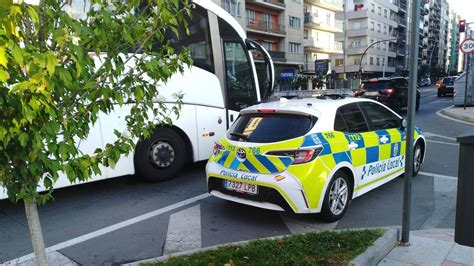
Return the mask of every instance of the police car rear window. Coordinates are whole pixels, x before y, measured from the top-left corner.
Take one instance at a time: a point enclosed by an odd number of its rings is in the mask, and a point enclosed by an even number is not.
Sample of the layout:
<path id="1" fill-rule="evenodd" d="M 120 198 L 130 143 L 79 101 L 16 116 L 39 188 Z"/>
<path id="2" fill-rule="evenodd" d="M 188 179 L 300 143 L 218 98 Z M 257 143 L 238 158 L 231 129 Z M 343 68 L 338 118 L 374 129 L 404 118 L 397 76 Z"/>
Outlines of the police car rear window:
<path id="1" fill-rule="evenodd" d="M 237 121 L 232 126 L 227 134 L 227 138 L 231 140 L 238 141 L 264 143 L 268 143 L 282 141 L 302 136 L 306 134 L 313 127 L 317 120 L 317 118 L 313 116 L 298 115 L 292 114 L 268 113 L 256 113 L 254 114 L 247 114 L 241 115 Z"/>

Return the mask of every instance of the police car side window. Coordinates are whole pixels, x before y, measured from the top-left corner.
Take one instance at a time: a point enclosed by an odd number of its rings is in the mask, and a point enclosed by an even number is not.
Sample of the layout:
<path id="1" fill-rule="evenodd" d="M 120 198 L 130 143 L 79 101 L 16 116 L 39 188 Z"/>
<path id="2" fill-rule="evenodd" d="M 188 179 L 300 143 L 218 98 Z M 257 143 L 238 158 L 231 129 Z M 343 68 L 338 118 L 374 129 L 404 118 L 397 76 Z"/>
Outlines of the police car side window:
<path id="1" fill-rule="evenodd" d="M 334 124 L 334 130 L 336 131 L 340 131 L 342 132 L 347 131 L 347 127 L 345 122 L 340 112 L 341 111 L 337 111 Z"/>
<path id="2" fill-rule="evenodd" d="M 360 104 L 364 110 L 373 130 L 380 130 L 400 127 L 401 119 L 384 107 L 378 104 L 369 102 L 365 102 Z"/>
<path id="3" fill-rule="evenodd" d="M 368 131 L 368 126 L 364 116 L 362 112 L 356 103 L 352 103 L 354 104 L 350 104 L 340 107 L 339 110 L 347 126 L 347 128 L 346 132 L 364 132 Z"/>

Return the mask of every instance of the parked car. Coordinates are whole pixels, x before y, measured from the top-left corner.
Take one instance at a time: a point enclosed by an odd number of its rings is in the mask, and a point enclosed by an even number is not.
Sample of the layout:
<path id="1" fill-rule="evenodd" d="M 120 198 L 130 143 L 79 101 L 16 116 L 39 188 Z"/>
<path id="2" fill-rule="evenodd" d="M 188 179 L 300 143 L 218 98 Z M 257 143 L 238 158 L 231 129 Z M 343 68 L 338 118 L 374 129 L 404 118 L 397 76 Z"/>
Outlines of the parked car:
<path id="1" fill-rule="evenodd" d="M 418 86 L 421 87 L 426 87 L 431 86 L 431 79 L 428 77 L 424 77 L 426 78 L 423 78 L 419 81 Z"/>
<path id="2" fill-rule="evenodd" d="M 447 76 L 449 77 L 444 77 L 441 79 L 436 83 L 437 91 L 437 95 L 438 97 L 442 97 L 446 95 L 447 94 L 454 94 L 454 81 L 459 77 L 457 76 Z"/>
<path id="3" fill-rule="evenodd" d="M 406 132 L 402 117 L 380 103 L 373 100 L 349 97 L 320 97 L 274 101 L 256 105 L 242 110 L 239 117 L 225 135 L 214 146 L 213 153 L 206 166 L 206 178 L 208 191 L 211 195 L 226 200 L 261 208 L 279 211 L 288 210 L 295 213 L 321 213 L 321 218 L 329 222 L 339 220 L 343 216 L 352 200 L 378 187 L 403 174 L 405 167 L 405 140 Z M 417 174 L 425 156 L 426 141 L 420 129 L 415 128 L 414 142 L 413 165 L 413 175 Z"/>
<path id="4" fill-rule="evenodd" d="M 407 78 L 403 77 L 393 77 L 389 78 L 379 78 L 362 81 L 359 87 L 355 92 L 355 96 L 358 97 L 369 98 L 380 102 L 394 110 L 398 112 L 407 107 L 408 101 L 408 82 Z M 416 110 L 419 111 L 420 101 L 420 91 L 417 87 L 416 100 Z"/>

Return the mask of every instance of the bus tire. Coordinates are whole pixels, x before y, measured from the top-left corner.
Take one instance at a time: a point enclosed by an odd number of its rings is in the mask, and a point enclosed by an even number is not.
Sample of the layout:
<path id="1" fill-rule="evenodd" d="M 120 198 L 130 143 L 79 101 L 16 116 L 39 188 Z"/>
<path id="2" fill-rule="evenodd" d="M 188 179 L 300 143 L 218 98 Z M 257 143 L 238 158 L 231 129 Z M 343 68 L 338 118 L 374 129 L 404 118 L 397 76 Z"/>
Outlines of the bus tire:
<path id="1" fill-rule="evenodd" d="M 140 140 L 135 148 L 134 162 L 136 174 L 140 177 L 148 181 L 157 182 L 168 180 L 174 178 L 183 168 L 186 161 L 186 148 L 184 140 L 172 128 L 161 127 L 156 129 L 154 133 L 149 138 Z"/>

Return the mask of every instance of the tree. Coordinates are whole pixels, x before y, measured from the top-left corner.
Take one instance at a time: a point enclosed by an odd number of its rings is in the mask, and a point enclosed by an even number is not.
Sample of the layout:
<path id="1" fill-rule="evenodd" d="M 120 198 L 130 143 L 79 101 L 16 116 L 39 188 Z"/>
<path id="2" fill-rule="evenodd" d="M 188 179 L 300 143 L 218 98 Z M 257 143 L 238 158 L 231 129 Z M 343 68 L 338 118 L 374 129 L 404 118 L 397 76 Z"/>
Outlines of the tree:
<path id="1" fill-rule="evenodd" d="M 186 19 L 190 14 L 190 4 L 185 0 L 129 0 L 122 6 L 121 1 L 91 0 L 80 12 L 71 5 L 71 1 L 41 0 L 38 5 L 29 5 L 20 0 L 0 0 L 0 111 L 0 183 L 7 191 L 10 201 L 24 201 L 33 247 L 38 264 L 46 266 L 47 262 L 36 205 L 43 204 L 52 198 L 53 187 L 61 172 L 72 182 L 86 181 L 94 174 L 101 174 L 99 165 L 113 167 L 120 157 L 131 152 L 137 139 L 149 136 L 158 123 L 170 123 L 169 115 L 179 115 L 181 103 L 179 96 L 176 104 L 169 108 L 163 103 L 154 101 L 159 94 L 159 83 L 168 80 L 174 72 L 183 71 L 191 62 L 188 50 L 174 51 L 170 38 L 186 28 Z M 115 108 L 125 108 L 129 111 L 126 117 L 126 132 L 115 131 L 116 140 L 102 148 L 98 147 L 93 154 L 84 154 L 78 148 L 80 141 L 87 138 L 100 113 L 110 114 Z M 39 185 L 47 189 L 45 193 L 38 193 Z"/>

